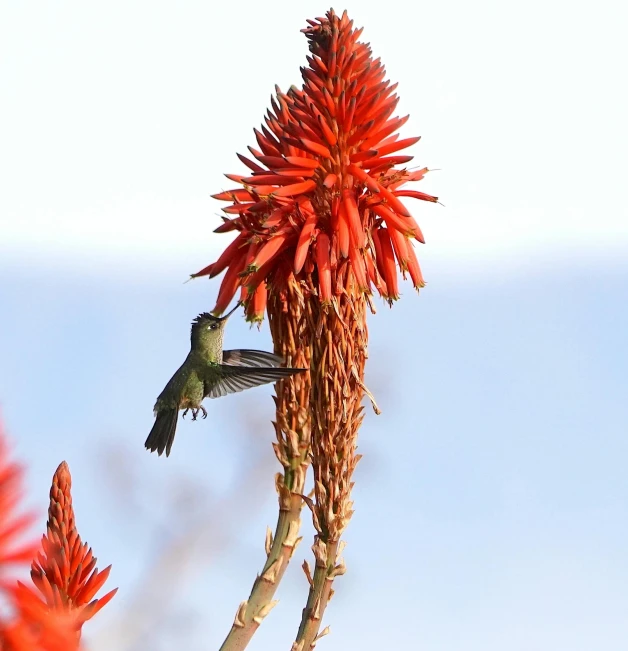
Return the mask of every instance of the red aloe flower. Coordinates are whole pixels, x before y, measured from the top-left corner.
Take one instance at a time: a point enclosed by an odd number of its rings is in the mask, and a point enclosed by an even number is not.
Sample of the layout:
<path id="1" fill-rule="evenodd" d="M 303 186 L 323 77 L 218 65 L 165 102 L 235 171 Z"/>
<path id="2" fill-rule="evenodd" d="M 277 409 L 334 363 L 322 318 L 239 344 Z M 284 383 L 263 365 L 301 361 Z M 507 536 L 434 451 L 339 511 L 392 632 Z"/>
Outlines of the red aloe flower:
<path id="1" fill-rule="evenodd" d="M 353 513 L 353 473 L 360 457 L 356 452 L 358 431 L 363 418 L 364 374 L 368 341 L 366 314 L 373 288 L 390 303 L 399 297 L 398 272 L 409 274 L 416 289 L 425 286 L 412 240 L 423 242 L 423 235 L 401 199 L 406 197 L 435 202 L 437 197 L 403 187 L 407 182 L 422 180 L 428 168 L 410 170 L 405 166 L 413 157 L 400 153 L 419 138 L 399 139 L 398 131 L 408 118 L 392 117 L 399 100 L 379 59 L 373 61 L 369 45 L 358 41 L 361 31 L 354 28 L 346 13 L 339 17 L 331 10 L 303 30 L 309 42 L 308 68 L 302 68 L 303 86 L 284 93 L 278 90 L 261 130 L 255 132 L 259 149 L 249 148 L 253 158 L 238 156 L 249 169 L 248 175 L 226 175 L 240 186 L 214 196 L 229 203 L 217 232 L 237 231 L 236 237 L 215 262 L 193 275 L 213 277 L 225 272 L 214 311 L 221 314 L 239 290 L 249 321 L 260 321 L 267 310 L 275 350 L 288 364 L 310 368 L 310 372 L 278 384 L 275 453 L 285 472 L 276 476 L 280 512 L 274 535 L 268 537 L 267 560 L 246 601 L 241 604 L 222 650 L 241 651 L 274 604 L 272 598 L 297 543 L 306 471 L 311 460 L 314 477 L 314 500 L 306 498 L 316 530 L 313 573 L 305 566 L 310 589 L 293 649 L 311 650 L 324 632 L 318 633 L 335 577 L 344 573 L 341 537 Z"/>
<path id="2" fill-rule="evenodd" d="M 96 560 L 87 544 L 82 542 L 76 527 L 71 495 L 71 477 L 67 463 L 63 461 L 55 472 L 50 493 L 50 503 L 48 514 L 47 532 L 42 538 L 41 548 L 31 567 L 31 578 L 36 587 L 44 598 L 48 609 L 64 614 L 69 613 L 75 617 L 78 629 L 112 599 L 118 588 L 97 599 L 92 599 L 108 578 L 111 566 L 99 571 L 95 568 Z M 20 586 L 25 590 L 30 590 L 25 586 Z"/>
<path id="3" fill-rule="evenodd" d="M 68 651 L 77 647 L 76 634 L 76 627 L 69 618 L 51 613 L 42 601 L 25 587 L 3 576 L 0 585 L 4 604 L 12 607 L 12 617 L 8 618 L 4 612 L 0 619 L 0 650 L 5 651 Z M 20 515 L 16 512 L 24 492 L 22 487 L 23 469 L 17 464 L 9 460 L 6 439 L 0 425 L 0 570 L 3 574 L 9 565 L 22 565 L 30 562 L 37 552 L 38 544 L 29 542 L 18 542 L 26 533 L 34 518 L 32 514 Z"/>
<path id="4" fill-rule="evenodd" d="M 79 649 L 79 637 L 77 633 L 77 619 L 70 613 L 63 613 L 51 610 L 27 587 L 18 582 L 15 586 L 7 587 L 7 595 L 16 612 L 16 616 L 10 623 L 3 625 L 0 631 L 0 650 L 5 651 L 75 651 Z"/>
<path id="5" fill-rule="evenodd" d="M 18 542 L 24 535 L 34 520 L 33 514 L 17 514 L 16 510 L 23 493 L 22 486 L 22 479 L 23 471 L 21 467 L 8 459 L 8 452 L 4 434 L 0 425 L 0 571 L 4 572 L 7 565 L 29 562 L 34 557 L 38 545 L 28 542 Z M 9 585 L 7 579 L 2 578 L 2 587 Z"/>
<path id="6" fill-rule="evenodd" d="M 272 597 L 297 543 L 306 471 L 311 460 L 314 478 L 314 500 L 306 498 L 316 530 L 313 573 L 305 566 L 310 589 L 293 649 L 311 650 L 324 632 L 318 633 L 335 577 L 344 573 L 341 537 L 353 513 L 353 473 L 360 457 L 356 452 L 358 431 L 363 418 L 364 374 L 368 341 L 366 314 L 373 288 L 390 303 L 398 298 L 398 268 L 404 277 L 408 272 L 416 289 L 425 286 L 412 240 L 424 242 L 421 231 L 401 199 L 406 197 L 435 202 L 437 198 L 402 186 L 422 179 L 428 168 L 410 170 L 405 166 L 412 158 L 401 153 L 419 138 L 399 139 L 398 131 L 408 118 L 393 117 L 398 99 L 379 59 L 373 61 L 369 45 L 358 41 L 361 31 L 355 29 L 345 12 L 340 18 L 331 10 L 303 30 L 309 42 L 308 68 L 302 68 L 303 86 L 284 93 L 278 90 L 261 130 L 255 132 L 259 149 L 249 148 L 253 158 L 238 156 L 251 171 L 246 175 L 226 175 L 240 186 L 214 196 L 229 203 L 218 232 L 238 231 L 235 238 L 216 261 L 192 276 L 216 276 L 225 271 L 214 311 L 222 314 L 238 290 L 250 321 L 260 321 L 267 310 L 275 351 L 290 365 L 307 366 L 311 371 L 277 385 L 276 455 L 285 472 L 277 476 L 280 512 L 274 535 L 268 535 L 267 560 L 246 601 L 242 603 L 222 650 L 241 651 L 274 604 Z"/>
<path id="7" fill-rule="evenodd" d="M 356 292 L 370 294 L 373 286 L 389 303 L 399 297 L 397 269 L 409 274 L 416 289 L 425 286 L 412 240 L 424 242 L 421 230 L 399 197 L 435 202 L 437 198 L 415 190 L 401 189 L 408 182 L 421 180 L 429 169 L 408 170 L 405 166 L 413 157 L 399 153 L 420 139 L 416 137 L 400 139 L 397 131 L 409 117 L 392 117 L 398 102 L 395 86 L 385 79 L 385 70 L 379 59 L 372 60 L 370 45 L 357 41 L 362 30 L 355 30 L 345 12 L 340 18 L 332 11 L 303 30 L 310 43 L 309 67 L 301 69 L 304 85 L 284 93 L 278 90 L 260 131 L 254 130 L 259 148 L 249 148 L 254 159 L 238 156 L 251 172 L 247 175 L 226 175 L 241 186 L 213 196 L 231 203 L 222 210 L 228 215 L 216 232 L 238 231 L 238 235 L 215 262 L 193 275 L 214 277 L 226 270 L 214 311 L 224 311 L 240 286 L 250 321 L 262 320 L 268 291 L 283 292 L 293 274 L 301 278 L 312 275 L 314 289 L 324 304 L 344 290 L 331 283 L 334 272 L 348 265 Z"/>

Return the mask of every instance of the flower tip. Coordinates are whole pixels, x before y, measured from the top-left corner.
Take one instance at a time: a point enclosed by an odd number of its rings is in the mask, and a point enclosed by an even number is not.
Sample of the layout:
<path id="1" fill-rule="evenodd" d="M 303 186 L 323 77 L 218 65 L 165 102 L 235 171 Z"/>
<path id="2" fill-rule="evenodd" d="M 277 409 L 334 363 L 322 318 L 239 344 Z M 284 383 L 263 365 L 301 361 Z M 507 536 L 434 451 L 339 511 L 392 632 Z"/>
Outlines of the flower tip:
<path id="1" fill-rule="evenodd" d="M 249 315 L 247 314 L 246 318 L 246 322 L 252 326 L 250 327 L 257 326 L 259 331 L 261 328 L 264 318 L 264 314 L 262 313 L 260 314 L 255 314 Z"/>
<path id="2" fill-rule="evenodd" d="M 59 483 L 63 483 L 67 484 L 68 488 L 71 488 L 71 476 L 70 472 L 69 467 L 66 461 L 64 459 L 59 465 L 53 476 L 53 482 Z"/>
<path id="3" fill-rule="evenodd" d="M 203 276 L 208 275 L 211 277 L 211 273 L 214 267 L 214 263 L 211 264 L 205 267 L 198 272 L 191 274 L 190 275 L 190 279 L 192 279 Z"/>
<path id="4" fill-rule="evenodd" d="M 335 184 L 337 179 L 337 175 L 333 173 L 328 173 L 323 182 L 324 187 L 328 188 L 326 189 L 331 189 Z"/>
<path id="5" fill-rule="evenodd" d="M 118 588 L 115 588 L 103 596 L 103 597 L 92 600 L 84 609 L 82 619 L 87 621 L 93 618 L 104 606 L 108 604 L 118 591 Z"/>

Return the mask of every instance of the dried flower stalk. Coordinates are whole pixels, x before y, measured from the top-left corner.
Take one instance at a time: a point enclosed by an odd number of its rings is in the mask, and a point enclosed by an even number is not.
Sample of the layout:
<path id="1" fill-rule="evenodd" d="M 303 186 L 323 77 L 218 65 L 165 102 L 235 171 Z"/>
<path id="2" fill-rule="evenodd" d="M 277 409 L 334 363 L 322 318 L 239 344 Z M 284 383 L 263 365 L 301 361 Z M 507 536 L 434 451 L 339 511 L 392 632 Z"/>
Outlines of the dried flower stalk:
<path id="1" fill-rule="evenodd" d="M 353 504 L 351 500 L 352 476 L 360 457 L 356 452 L 358 431 L 363 419 L 362 399 L 364 394 L 363 376 L 367 354 L 366 299 L 357 292 L 357 285 L 346 278 L 340 278 L 346 291 L 336 299 L 333 310 L 319 309 L 313 329 L 323 333 L 313 346 L 312 367 L 324 370 L 313 377 L 311 395 L 313 421 L 312 447 L 315 499 L 311 506 L 314 525 L 317 532 L 312 549 L 315 559 L 314 573 L 311 578 L 308 597 L 295 643 L 294 649 L 310 649 L 316 641 L 324 611 L 333 593 L 332 585 L 335 577 L 345 573 L 345 564 L 339 557 L 342 547 L 340 538 L 353 513 Z"/>
<path id="2" fill-rule="evenodd" d="M 310 419 L 308 413 L 309 389 L 309 374 L 301 374 L 277 384 L 275 431 L 277 439 L 273 446 L 276 455 L 283 468 L 283 472 L 276 475 L 276 487 L 279 503 L 279 513 L 274 535 L 268 530 L 266 542 L 267 560 L 253 585 L 249 599 L 239 605 L 233 626 L 221 647 L 221 651 L 232 651 L 244 649 L 263 620 L 276 603 L 273 597 L 294 552 L 301 539 L 298 535 L 301 523 L 300 517 L 303 503 L 302 497 L 309 460 L 310 432 Z M 299 300 L 299 291 L 295 282 L 288 282 L 284 290 L 290 297 L 288 303 L 292 309 L 284 313 L 282 306 L 286 303 L 282 300 L 275 310 L 269 309 L 271 330 L 275 344 L 275 352 L 285 358 L 288 365 L 303 368 L 310 368 L 310 346 L 302 346 L 303 330 L 307 323 L 303 317 L 303 299 Z M 279 298 L 273 294 L 270 298 L 269 306 L 275 306 Z"/>

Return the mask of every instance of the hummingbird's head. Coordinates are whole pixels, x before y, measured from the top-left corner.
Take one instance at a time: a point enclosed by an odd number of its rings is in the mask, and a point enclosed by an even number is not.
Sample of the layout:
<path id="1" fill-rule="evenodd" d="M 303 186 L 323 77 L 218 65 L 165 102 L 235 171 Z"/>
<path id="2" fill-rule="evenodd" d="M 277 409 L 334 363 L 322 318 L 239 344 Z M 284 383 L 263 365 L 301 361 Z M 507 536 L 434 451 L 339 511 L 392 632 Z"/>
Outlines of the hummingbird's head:
<path id="1" fill-rule="evenodd" d="M 219 317 L 207 312 L 199 314 L 192 322 L 191 333 L 191 340 L 193 345 L 207 346 L 214 342 L 219 342 L 221 347 L 225 325 L 228 319 L 239 306 L 239 302 L 235 308 L 228 313 L 224 317 Z"/>

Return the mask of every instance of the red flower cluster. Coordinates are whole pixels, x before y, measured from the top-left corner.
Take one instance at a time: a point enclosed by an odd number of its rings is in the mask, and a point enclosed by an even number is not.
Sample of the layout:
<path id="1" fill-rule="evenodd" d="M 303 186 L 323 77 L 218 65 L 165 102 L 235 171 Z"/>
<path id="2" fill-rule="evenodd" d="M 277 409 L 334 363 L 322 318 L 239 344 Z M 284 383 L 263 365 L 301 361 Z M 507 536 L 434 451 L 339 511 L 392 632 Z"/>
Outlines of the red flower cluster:
<path id="1" fill-rule="evenodd" d="M 0 426 L 0 571 L 4 572 L 9 564 L 23 564 L 32 561 L 31 574 L 34 587 L 2 577 L 0 589 L 4 604 L 12 606 L 12 618 L 3 613 L 0 617 L 0 651 L 73 651 L 79 648 L 81 626 L 112 598 L 116 590 L 111 591 L 101 599 L 92 599 L 108 576 L 110 567 L 99 573 L 94 567 L 96 561 L 87 545 L 83 545 L 75 527 L 70 491 L 70 476 L 67 464 L 62 463 L 55 474 L 50 494 L 50 503 L 47 535 L 43 536 L 41 548 L 36 544 L 20 542 L 34 518 L 16 513 L 22 497 L 22 470 L 17 464 L 10 462 L 3 433 Z"/>
<path id="2" fill-rule="evenodd" d="M 81 623 L 90 619 L 105 605 L 109 602 L 117 591 L 117 587 L 99 599 L 92 599 L 108 578 L 111 566 L 99 572 L 95 567 L 97 561 L 87 543 L 83 543 L 76 527 L 71 495 L 71 478 L 67 462 L 62 462 L 55 473 L 50 493 L 47 534 L 42 537 L 41 549 L 31 567 L 31 579 L 44 598 L 49 608 L 64 611 L 75 611 Z"/>
<path id="3" fill-rule="evenodd" d="M 225 175 L 242 186 L 213 196 L 231 204 L 222 210 L 228 215 L 216 232 L 240 231 L 234 241 L 227 247 L 217 261 L 193 275 L 214 277 L 226 270 L 215 308 L 217 314 L 224 311 L 240 286 L 249 320 L 262 320 L 268 291 L 280 291 L 291 275 L 311 274 L 320 300 L 327 303 L 342 289 L 333 283 L 343 265 L 349 265 L 352 290 L 370 293 L 373 287 L 390 302 L 399 296 L 397 268 L 409 273 L 416 288 L 425 286 L 411 239 L 424 242 L 422 232 L 399 197 L 408 197 L 433 202 L 438 198 L 413 190 L 401 189 L 406 182 L 422 180 L 428 168 L 410 171 L 404 167 L 413 157 L 398 153 L 416 142 L 419 138 L 400 139 L 397 131 L 409 118 L 391 117 L 399 100 L 392 85 L 385 78 L 385 70 L 379 59 L 373 61 L 370 46 L 357 40 L 360 35 L 345 13 L 339 18 L 332 10 L 303 30 L 310 45 L 309 67 L 302 68 L 303 88 L 278 93 L 260 131 L 254 130 L 260 150 L 249 148 L 255 160 L 239 155 L 240 160 L 250 169 L 250 175 Z"/>

